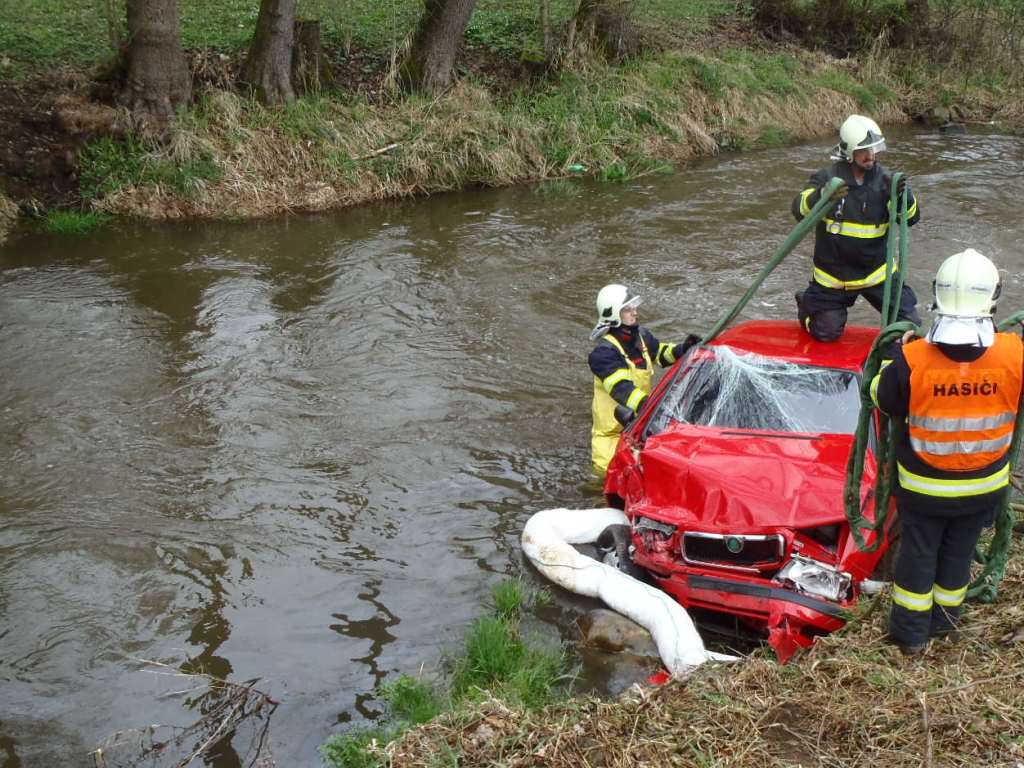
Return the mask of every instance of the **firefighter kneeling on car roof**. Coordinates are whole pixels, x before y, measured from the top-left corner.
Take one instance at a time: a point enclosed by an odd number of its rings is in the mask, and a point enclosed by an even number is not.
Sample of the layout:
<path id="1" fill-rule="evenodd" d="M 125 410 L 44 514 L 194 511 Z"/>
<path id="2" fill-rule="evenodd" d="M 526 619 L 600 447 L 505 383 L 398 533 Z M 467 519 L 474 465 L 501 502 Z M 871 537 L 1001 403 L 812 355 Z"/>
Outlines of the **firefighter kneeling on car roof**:
<path id="1" fill-rule="evenodd" d="M 894 347 L 891 360 L 872 381 L 871 394 L 876 404 L 891 417 L 896 432 L 898 475 L 897 499 L 901 529 L 888 638 L 909 656 L 924 653 L 931 638 L 949 636 L 957 628 L 969 581 L 973 552 L 983 529 L 991 524 L 1008 490 L 1010 450 L 1022 388 L 1024 346 L 1019 336 L 995 331 L 992 315 L 1000 290 L 999 273 L 992 261 L 971 248 L 945 259 L 933 282 L 935 319 L 925 339 L 915 339 L 911 330 Z"/>

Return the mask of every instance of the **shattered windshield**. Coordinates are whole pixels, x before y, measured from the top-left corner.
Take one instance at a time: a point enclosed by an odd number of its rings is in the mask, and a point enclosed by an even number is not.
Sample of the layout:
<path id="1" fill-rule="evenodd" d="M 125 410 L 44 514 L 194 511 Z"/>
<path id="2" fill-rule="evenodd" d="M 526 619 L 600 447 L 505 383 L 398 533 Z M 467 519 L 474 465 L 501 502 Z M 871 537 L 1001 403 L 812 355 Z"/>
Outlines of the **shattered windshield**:
<path id="1" fill-rule="evenodd" d="M 661 400 L 649 424 L 647 434 L 657 434 L 674 422 L 718 427 L 801 433 L 854 434 L 859 412 L 859 377 L 853 372 L 791 363 L 731 349 L 724 345 L 695 350 L 689 365 L 681 369 Z"/>

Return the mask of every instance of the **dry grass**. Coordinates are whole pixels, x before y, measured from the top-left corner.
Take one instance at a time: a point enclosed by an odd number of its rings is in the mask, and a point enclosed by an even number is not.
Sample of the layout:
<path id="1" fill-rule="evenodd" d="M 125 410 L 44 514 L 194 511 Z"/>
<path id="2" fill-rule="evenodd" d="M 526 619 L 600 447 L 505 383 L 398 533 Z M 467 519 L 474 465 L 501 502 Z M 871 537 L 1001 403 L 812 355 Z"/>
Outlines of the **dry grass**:
<path id="1" fill-rule="evenodd" d="M 8 233 L 14 226 L 17 220 L 19 211 L 18 206 L 0 192 L 0 245 L 4 242 Z"/>
<path id="2" fill-rule="evenodd" d="M 96 207 L 107 212 L 153 218 L 243 218 L 267 216 L 293 211 L 318 211 L 378 200 L 428 194 L 472 186 L 500 186 L 565 176 L 569 167 L 580 163 L 596 174 L 616 166 L 627 177 L 717 152 L 724 140 L 731 146 L 752 146 L 763 131 L 773 129 L 793 141 L 832 132 L 847 113 L 864 109 L 854 97 L 824 87 L 798 95 L 752 94 L 731 87 L 715 99 L 684 78 L 666 88 L 652 75 L 653 67 L 671 68 L 672 62 L 618 69 L 599 64 L 584 68 L 569 81 L 542 86 L 538 92 L 499 95 L 466 80 L 436 99 L 411 98 L 385 104 L 347 103 L 341 98 L 310 99 L 273 111 L 224 90 L 209 89 L 171 142 L 154 160 L 183 162 L 200 157 L 211 159 L 220 171 L 218 178 L 198 179 L 185 193 L 169 184 L 128 184 L 95 202 Z M 875 113 L 885 124 L 907 119 L 895 104 L 883 104 Z M 824 57 L 809 57 L 803 65 L 807 70 L 838 65 Z"/>
<path id="3" fill-rule="evenodd" d="M 909 661 L 882 640 L 889 603 L 883 595 L 864 607 L 860 616 L 839 634 L 827 638 L 783 668 L 762 651 L 737 666 L 704 667 L 687 680 L 651 690 L 634 689 L 617 701 L 574 700 L 533 713 L 514 711 L 491 699 L 468 713 L 446 716 L 409 733 L 380 750 L 379 758 L 398 768 L 457 764 L 461 766 L 715 766 L 721 768 L 801 766 L 903 768 L 974 766 L 1017 768 L 1024 760 L 1024 567 L 1012 562 L 996 605 L 968 605 L 965 635 L 959 642 L 934 641 L 924 657 Z"/>

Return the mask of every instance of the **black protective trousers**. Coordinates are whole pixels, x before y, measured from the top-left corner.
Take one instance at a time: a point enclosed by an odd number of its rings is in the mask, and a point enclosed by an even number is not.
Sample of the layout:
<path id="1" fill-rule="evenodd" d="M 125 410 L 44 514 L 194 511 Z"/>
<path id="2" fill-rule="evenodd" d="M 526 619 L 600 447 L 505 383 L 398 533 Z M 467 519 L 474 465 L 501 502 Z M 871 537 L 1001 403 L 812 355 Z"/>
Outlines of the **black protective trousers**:
<path id="1" fill-rule="evenodd" d="M 925 515 L 908 510 L 900 503 L 900 548 L 895 569 L 895 588 L 919 594 L 931 594 L 935 585 L 946 591 L 958 590 L 968 585 L 974 549 L 983 529 L 994 521 L 994 509 L 957 516 Z M 894 597 L 890 618 L 890 637 L 896 643 L 907 646 L 925 645 L 929 638 L 945 634 L 957 625 L 961 606 L 942 606 L 934 602 L 930 610 L 911 610 L 897 603 Z"/>
<path id="2" fill-rule="evenodd" d="M 884 298 L 884 283 L 859 290 L 845 290 L 825 287 L 812 280 L 805 291 L 798 295 L 798 316 L 801 324 L 815 339 L 826 342 L 836 341 L 842 336 L 847 320 L 848 309 L 853 306 L 859 296 L 863 296 L 877 311 L 881 312 Z M 909 320 L 918 325 L 922 323 L 916 308 L 918 298 L 908 284 L 903 284 L 897 320 Z M 894 301 L 896 297 L 892 296 L 889 300 Z"/>

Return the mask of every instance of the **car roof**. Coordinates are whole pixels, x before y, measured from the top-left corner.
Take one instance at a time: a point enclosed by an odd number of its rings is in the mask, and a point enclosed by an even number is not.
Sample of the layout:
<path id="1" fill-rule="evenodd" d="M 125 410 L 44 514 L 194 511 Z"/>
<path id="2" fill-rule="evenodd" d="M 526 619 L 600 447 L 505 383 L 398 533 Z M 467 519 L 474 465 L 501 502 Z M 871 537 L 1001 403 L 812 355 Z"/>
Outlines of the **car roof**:
<path id="1" fill-rule="evenodd" d="M 795 363 L 854 371 L 861 371 L 872 344 L 881 329 L 861 326 L 848 326 L 840 339 L 835 342 L 819 342 L 802 329 L 797 321 L 771 320 L 754 320 L 739 324 L 727 330 L 713 340 L 712 346 L 723 345 L 771 358 Z"/>

